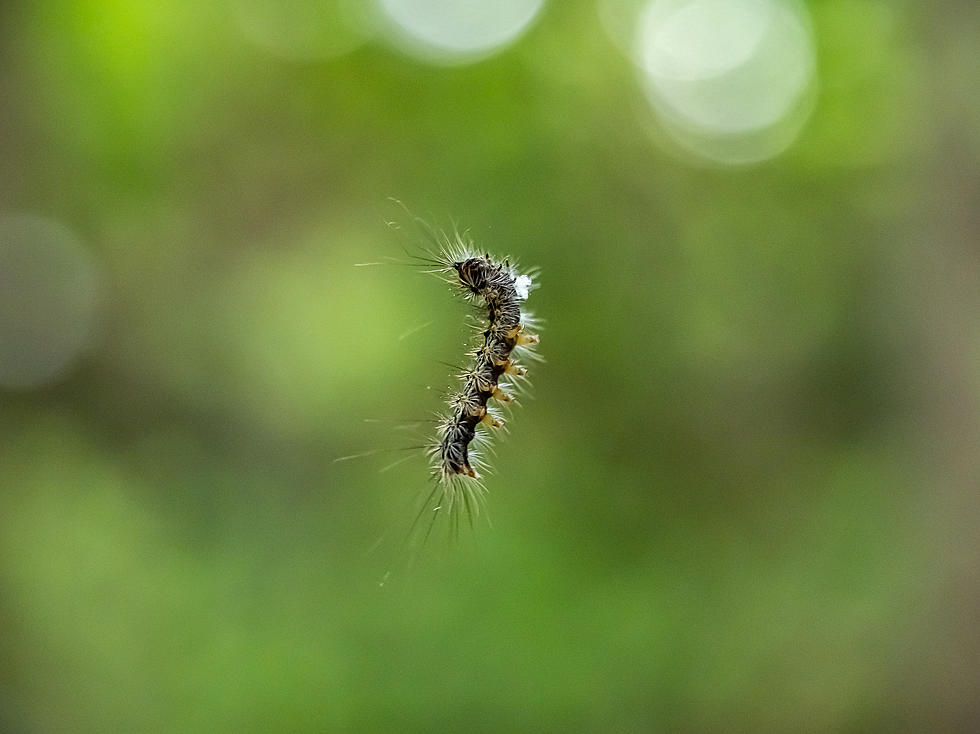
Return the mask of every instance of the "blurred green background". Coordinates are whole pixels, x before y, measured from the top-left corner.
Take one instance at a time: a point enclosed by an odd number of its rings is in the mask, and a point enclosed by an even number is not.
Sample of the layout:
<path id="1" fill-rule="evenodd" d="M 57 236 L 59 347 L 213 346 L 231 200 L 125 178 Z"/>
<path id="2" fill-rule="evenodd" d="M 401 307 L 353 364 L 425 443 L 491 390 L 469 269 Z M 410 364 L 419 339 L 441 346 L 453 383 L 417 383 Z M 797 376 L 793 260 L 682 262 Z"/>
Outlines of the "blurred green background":
<path id="1" fill-rule="evenodd" d="M 0 730 L 7 732 L 499 732 L 968 731 L 980 720 L 978 486 L 980 316 L 980 5 L 952 0 L 660 0 L 328 1 L 60 0 L 0 6 Z M 543 270 L 528 305 L 545 321 L 532 398 L 514 413 L 488 482 L 492 528 L 482 519 L 454 545 L 436 536 L 422 550 L 403 540 L 428 473 L 422 457 L 381 473 L 398 451 L 335 464 L 337 456 L 404 445 L 400 423 L 430 415 L 462 350 L 464 305 L 435 280 L 400 265 L 354 268 L 354 263 L 398 258 L 418 240 L 392 196 L 438 227 L 464 226 L 480 246 Z"/>

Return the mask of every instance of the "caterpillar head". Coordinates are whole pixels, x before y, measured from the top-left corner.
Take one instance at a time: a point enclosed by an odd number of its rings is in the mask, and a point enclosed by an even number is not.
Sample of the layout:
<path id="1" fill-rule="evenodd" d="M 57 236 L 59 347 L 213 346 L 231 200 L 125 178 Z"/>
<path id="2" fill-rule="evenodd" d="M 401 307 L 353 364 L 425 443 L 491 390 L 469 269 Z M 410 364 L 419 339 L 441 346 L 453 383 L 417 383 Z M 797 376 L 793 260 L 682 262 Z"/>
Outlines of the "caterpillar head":
<path id="1" fill-rule="evenodd" d="M 457 272 L 459 278 L 462 285 L 474 293 L 480 293 L 487 287 L 487 275 L 486 262 L 481 258 L 469 258 L 463 261 L 453 263 L 453 267 Z"/>

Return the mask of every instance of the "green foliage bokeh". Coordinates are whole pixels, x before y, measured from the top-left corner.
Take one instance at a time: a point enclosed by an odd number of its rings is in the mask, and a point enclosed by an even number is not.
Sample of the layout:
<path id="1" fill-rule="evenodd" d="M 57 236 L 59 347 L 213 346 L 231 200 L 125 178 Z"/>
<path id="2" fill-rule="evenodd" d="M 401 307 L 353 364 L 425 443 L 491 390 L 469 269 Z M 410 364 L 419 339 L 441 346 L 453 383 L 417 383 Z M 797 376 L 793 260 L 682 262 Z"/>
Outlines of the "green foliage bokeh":
<path id="1" fill-rule="evenodd" d="M 465 65 L 427 65 L 375 40 L 330 60 L 283 59 L 248 44 L 235 30 L 228 3 L 87 2 L 11 3 L 0 9 L 0 211 L 30 211 L 70 226 L 103 273 L 97 328 L 85 353 L 59 381 L 35 389 L 0 391 L 0 729 L 25 732 L 460 731 L 875 731 L 960 729 L 976 714 L 978 362 L 980 102 L 974 68 L 980 37 L 976 4 L 810 0 L 820 83 L 814 110 L 796 142 L 777 158 L 744 168 L 701 165 L 659 146 L 634 72 L 602 31 L 592 2 L 551 2 L 526 36 L 500 54 Z M 435 280 L 396 264 L 357 268 L 353 264 L 398 259 L 416 236 L 392 196 L 438 227 L 464 226 L 480 247 L 542 269 L 529 305 L 545 321 L 532 394 L 514 414 L 488 480 L 490 517 L 451 545 L 436 537 L 423 550 L 403 541 L 428 478 L 421 457 L 380 473 L 405 442 L 399 425 L 431 415 L 462 347 L 464 306 Z M 379 454 L 336 464 L 334 458 L 375 449 Z"/>

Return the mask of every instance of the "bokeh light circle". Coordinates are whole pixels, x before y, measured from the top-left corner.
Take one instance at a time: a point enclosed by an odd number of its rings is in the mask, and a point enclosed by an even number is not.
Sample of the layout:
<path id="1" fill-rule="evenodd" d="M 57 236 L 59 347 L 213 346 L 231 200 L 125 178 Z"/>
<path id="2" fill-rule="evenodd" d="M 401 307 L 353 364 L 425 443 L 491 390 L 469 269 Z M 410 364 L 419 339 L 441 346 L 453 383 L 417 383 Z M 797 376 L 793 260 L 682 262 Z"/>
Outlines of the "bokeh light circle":
<path id="1" fill-rule="evenodd" d="M 810 113 L 816 81 L 815 45 L 806 9 L 794 0 L 651 0 L 639 15 L 636 29 L 634 59 L 641 68 L 645 90 L 665 133 L 684 149 L 706 159 L 731 164 L 756 162 L 776 155 L 792 143 Z"/>
<path id="2" fill-rule="evenodd" d="M 455 63 L 477 60 L 496 52 L 515 40 L 528 28 L 544 6 L 544 0 L 456 0 L 448 3 L 437 0 L 380 0 L 382 9 L 395 27 L 395 41 L 409 52 L 425 60 Z"/>
<path id="3" fill-rule="evenodd" d="M 64 374 L 89 345 L 96 321 L 98 295 L 101 278 L 96 263 L 77 237 L 63 226 L 47 218 L 26 214 L 0 214 L 0 388 L 33 388 L 53 382 Z"/>

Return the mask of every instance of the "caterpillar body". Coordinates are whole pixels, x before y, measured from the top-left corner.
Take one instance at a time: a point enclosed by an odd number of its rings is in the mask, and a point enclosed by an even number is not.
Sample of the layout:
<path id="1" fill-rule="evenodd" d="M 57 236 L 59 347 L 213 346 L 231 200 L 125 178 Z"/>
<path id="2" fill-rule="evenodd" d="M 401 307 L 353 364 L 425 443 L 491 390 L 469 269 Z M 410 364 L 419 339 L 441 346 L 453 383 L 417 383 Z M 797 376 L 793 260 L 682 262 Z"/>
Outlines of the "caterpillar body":
<path id="1" fill-rule="evenodd" d="M 498 264 L 488 254 L 478 257 L 468 257 L 450 263 L 467 295 L 481 299 L 486 310 L 487 328 L 482 332 L 483 342 L 469 353 L 472 363 L 470 368 L 461 375 L 462 388 L 450 401 L 451 412 L 442 423 L 439 443 L 430 450 L 438 477 L 444 480 L 458 474 L 479 478 L 469 455 L 469 447 L 475 438 L 478 425 L 482 423 L 495 428 L 501 426 L 500 419 L 487 407 L 491 398 L 506 403 L 514 397 L 500 386 L 503 376 L 523 377 L 527 371 L 512 360 L 516 347 L 529 347 L 538 343 L 539 335 L 527 333 L 522 319 L 521 302 L 526 299 L 532 282 L 530 276 L 516 274 L 507 261 Z"/>
<path id="2" fill-rule="evenodd" d="M 422 499 L 404 541 L 413 545 L 417 527 L 428 525 L 421 542 L 425 543 L 440 516 L 447 517 L 451 535 L 457 534 L 461 517 L 465 515 L 471 524 L 484 506 L 486 494 L 482 473 L 488 468 L 484 454 L 490 450 L 491 433 L 505 431 L 502 414 L 528 384 L 525 364 L 527 360 L 543 361 L 536 351 L 539 322 L 523 308 L 530 292 L 537 287 L 538 269 L 522 272 L 510 258 L 498 259 L 477 249 L 466 233 L 454 229 L 451 235 L 434 228 L 398 202 L 430 245 L 419 248 L 417 242 L 405 251 L 408 261 L 385 258 L 387 262 L 415 266 L 449 284 L 455 293 L 473 305 L 479 315 L 471 347 L 466 354 L 468 362 L 458 369 L 456 387 L 446 398 L 446 410 L 437 414 L 434 421 L 414 421 L 401 424 L 402 429 L 435 424 L 435 432 L 414 445 L 400 447 L 413 452 L 422 449 L 430 464 L 431 489 Z M 338 462 L 387 452 L 381 448 L 334 459 Z M 412 458 L 407 455 L 380 470 L 385 472 Z M 358 267 L 387 264 L 383 262 L 357 263 Z M 392 229 L 402 229 L 397 222 L 387 222 Z M 399 340 L 418 330 L 421 326 L 408 330 Z M 383 542 L 385 534 L 375 542 L 374 549 Z"/>
<path id="3" fill-rule="evenodd" d="M 448 411 L 437 417 L 437 433 L 426 446 L 435 485 L 420 513 L 428 508 L 436 512 L 444 510 L 458 522 L 461 507 L 471 520 L 478 512 L 485 494 L 480 472 L 485 469 L 484 450 L 488 447 L 490 433 L 503 428 L 501 407 L 512 402 L 526 383 L 527 369 L 520 362 L 528 359 L 541 360 L 533 348 L 539 343 L 536 320 L 522 307 L 536 285 L 536 272 L 521 273 L 509 259 L 497 260 L 487 253 L 479 253 L 465 235 L 455 232 L 452 239 L 444 233 L 429 232 L 437 236 L 439 251 L 415 257 L 427 267 L 426 272 L 438 275 L 480 311 L 480 322 L 473 346 L 467 353 L 468 365 L 457 374 L 458 387 L 447 399 Z"/>

